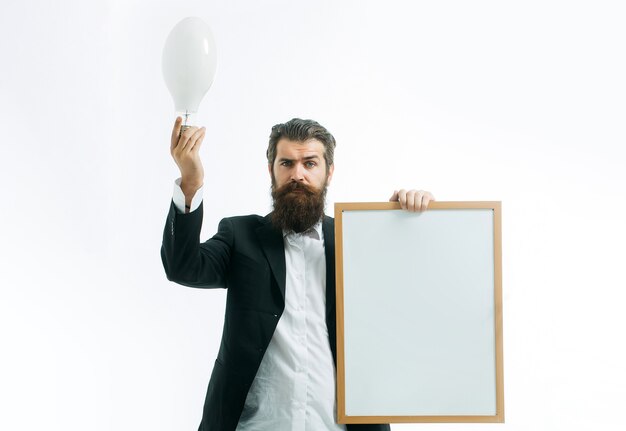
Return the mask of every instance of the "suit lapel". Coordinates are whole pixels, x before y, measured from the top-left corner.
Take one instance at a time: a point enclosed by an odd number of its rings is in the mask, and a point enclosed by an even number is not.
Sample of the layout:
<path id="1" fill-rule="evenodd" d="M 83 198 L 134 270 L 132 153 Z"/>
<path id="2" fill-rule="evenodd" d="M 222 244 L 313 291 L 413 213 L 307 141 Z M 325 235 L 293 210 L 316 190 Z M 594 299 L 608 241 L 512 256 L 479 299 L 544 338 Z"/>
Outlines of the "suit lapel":
<path id="1" fill-rule="evenodd" d="M 284 301 L 285 294 L 286 269 L 284 245 L 282 232 L 273 227 L 269 215 L 264 218 L 264 224 L 256 230 L 263 251 L 269 263 Z"/>
<path id="2" fill-rule="evenodd" d="M 334 220 L 330 217 L 324 217 L 323 224 L 324 240 L 326 263 L 326 320 L 329 336 L 330 347 L 335 365 L 337 364 L 336 308 L 335 262 L 335 241 Z"/>
<path id="3" fill-rule="evenodd" d="M 268 215 L 264 220 L 264 224 L 256 230 L 263 251 L 269 263 L 283 299 L 285 298 L 286 269 L 284 245 L 282 232 L 274 228 Z M 324 243 L 326 266 L 326 321 L 334 327 L 336 319 L 335 314 L 335 243 L 334 220 L 330 217 L 325 216 L 322 225 L 324 237 Z"/>

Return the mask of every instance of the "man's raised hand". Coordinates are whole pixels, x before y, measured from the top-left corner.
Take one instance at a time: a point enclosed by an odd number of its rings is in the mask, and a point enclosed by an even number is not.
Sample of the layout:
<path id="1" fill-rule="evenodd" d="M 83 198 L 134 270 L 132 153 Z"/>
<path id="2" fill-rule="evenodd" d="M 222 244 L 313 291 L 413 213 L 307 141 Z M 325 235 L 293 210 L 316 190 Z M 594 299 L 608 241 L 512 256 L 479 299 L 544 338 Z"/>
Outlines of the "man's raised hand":
<path id="1" fill-rule="evenodd" d="M 181 188 L 186 197 L 191 196 L 203 185 L 204 175 L 203 166 L 199 154 L 200 148 L 205 135 L 205 128 L 191 127 L 185 128 L 181 134 L 182 121 L 182 117 L 177 117 L 172 131 L 170 152 L 180 170 L 181 176 Z"/>

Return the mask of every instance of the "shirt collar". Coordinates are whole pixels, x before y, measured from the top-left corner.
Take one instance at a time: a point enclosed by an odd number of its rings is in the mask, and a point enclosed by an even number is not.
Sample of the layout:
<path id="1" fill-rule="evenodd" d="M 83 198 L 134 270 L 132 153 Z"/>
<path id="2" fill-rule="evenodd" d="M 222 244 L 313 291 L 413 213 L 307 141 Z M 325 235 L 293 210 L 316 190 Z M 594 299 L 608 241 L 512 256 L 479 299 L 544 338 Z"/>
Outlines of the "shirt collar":
<path id="1" fill-rule="evenodd" d="M 296 233 L 292 231 L 283 230 L 283 237 L 291 236 L 295 237 L 302 236 L 306 236 L 315 239 L 319 240 L 323 239 L 322 219 L 306 231 L 300 233 Z"/>

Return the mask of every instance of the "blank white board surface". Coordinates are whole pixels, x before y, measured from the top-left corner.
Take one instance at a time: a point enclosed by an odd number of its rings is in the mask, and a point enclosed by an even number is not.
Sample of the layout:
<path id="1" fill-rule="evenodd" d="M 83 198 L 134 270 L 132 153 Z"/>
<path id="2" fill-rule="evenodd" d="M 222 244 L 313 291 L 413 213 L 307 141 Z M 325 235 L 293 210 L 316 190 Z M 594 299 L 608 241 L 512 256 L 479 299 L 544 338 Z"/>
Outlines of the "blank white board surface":
<path id="1" fill-rule="evenodd" d="M 501 329 L 499 212 L 496 224 L 495 211 L 499 211 L 499 203 L 448 203 L 431 203 L 429 210 L 416 214 L 400 210 L 398 204 L 336 204 L 338 338 L 338 417 L 343 423 L 392 422 L 499 422 L 503 420 L 501 393 Z"/>

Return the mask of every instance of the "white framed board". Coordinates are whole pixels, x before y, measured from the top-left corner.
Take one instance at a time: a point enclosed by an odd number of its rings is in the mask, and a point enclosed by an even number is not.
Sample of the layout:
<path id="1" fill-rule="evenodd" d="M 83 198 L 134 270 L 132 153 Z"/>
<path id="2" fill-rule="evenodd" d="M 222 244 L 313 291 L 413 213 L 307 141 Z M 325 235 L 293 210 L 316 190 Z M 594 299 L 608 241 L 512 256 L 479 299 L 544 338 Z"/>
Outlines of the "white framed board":
<path id="1" fill-rule="evenodd" d="M 421 213 L 411 213 L 400 209 L 399 203 L 335 203 L 336 280 L 337 310 L 337 414 L 339 423 L 460 422 L 504 422 L 502 331 L 501 202 L 430 202 L 428 210 Z"/>

